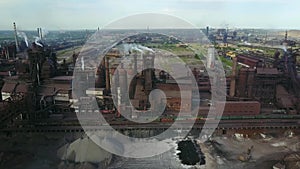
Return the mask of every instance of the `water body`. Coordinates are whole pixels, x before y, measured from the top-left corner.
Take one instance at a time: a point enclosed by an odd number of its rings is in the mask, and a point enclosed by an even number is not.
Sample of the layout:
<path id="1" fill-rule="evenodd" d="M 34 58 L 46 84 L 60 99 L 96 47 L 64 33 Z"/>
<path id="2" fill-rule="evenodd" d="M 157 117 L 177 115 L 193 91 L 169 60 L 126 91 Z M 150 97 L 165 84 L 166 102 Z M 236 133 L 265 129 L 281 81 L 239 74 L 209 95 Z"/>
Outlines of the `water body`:
<path id="1" fill-rule="evenodd" d="M 181 160 L 182 164 L 187 165 L 192 165 L 192 166 L 197 164 L 204 165 L 205 163 L 205 157 L 201 151 L 199 147 L 196 143 L 195 141 L 189 140 L 183 140 L 185 141 L 180 141 L 178 144 L 178 149 L 180 152 L 176 155 L 178 155 L 180 160 Z"/>

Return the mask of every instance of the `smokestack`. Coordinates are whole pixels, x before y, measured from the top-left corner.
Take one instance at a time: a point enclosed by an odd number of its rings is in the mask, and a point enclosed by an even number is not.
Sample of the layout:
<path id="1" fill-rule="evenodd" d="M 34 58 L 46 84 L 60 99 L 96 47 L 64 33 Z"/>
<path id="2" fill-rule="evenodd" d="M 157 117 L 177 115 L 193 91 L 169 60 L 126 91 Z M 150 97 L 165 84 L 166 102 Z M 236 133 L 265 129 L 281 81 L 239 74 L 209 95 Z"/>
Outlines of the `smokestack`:
<path id="1" fill-rule="evenodd" d="M 40 29 L 39 33 L 40 31 L 40 36 L 39 36 L 42 41 L 43 37 L 42 28 L 38 28 Z"/>
<path id="2" fill-rule="evenodd" d="M 37 28 L 38 37 L 40 37 L 40 30 L 41 29 Z"/>
<path id="3" fill-rule="evenodd" d="M 209 26 L 207 26 L 206 29 L 206 35 L 209 36 Z"/>
<path id="4" fill-rule="evenodd" d="M 42 32 L 42 28 L 37 28 L 37 31 L 39 39 L 42 40 L 43 37 Z"/>
<path id="5" fill-rule="evenodd" d="M 19 46 L 19 44 L 17 34 L 17 30 L 15 22 L 14 21 L 13 25 L 15 38 L 16 50 L 18 53 L 20 51 Z"/>
<path id="6" fill-rule="evenodd" d="M 39 74 L 40 70 L 38 62 L 36 66 L 37 66 L 37 84 L 40 85 L 40 72 Z"/>
<path id="7" fill-rule="evenodd" d="M 235 56 L 233 59 L 232 73 L 231 77 L 230 90 L 230 97 L 234 97 L 235 96 L 236 80 L 236 73 L 237 63 L 237 59 Z"/>
<path id="8" fill-rule="evenodd" d="M 287 42 L 288 36 L 288 31 L 286 29 L 285 38 L 285 42 Z"/>

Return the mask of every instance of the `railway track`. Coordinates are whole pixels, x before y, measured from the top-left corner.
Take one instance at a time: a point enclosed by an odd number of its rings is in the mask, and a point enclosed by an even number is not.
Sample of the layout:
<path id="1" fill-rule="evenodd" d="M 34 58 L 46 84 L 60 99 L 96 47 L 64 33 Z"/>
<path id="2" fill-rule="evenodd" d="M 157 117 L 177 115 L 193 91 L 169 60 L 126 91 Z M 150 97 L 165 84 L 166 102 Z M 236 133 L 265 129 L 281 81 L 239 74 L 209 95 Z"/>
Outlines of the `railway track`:
<path id="1" fill-rule="evenodd" d="M 90 131 L 105 130 L 109 131 L 113 129 L 118 131 L 127 130 L 165 130 L 169 128 L 173 123 L 165 123 L 155 122 L 144 124 L 121 123 L 115 124 L 111 124 L 111 127 L 107 124 L 98 125 L 94 124 L 87 125 L 83 127 L 78 123 L 73 123 L 39 124 L 23 125 L 7 128 L 1 129 L 0 132 L 19 132 L 23 133 L 32 132 L 84 132 L 84 129 Z M 297 119 L 289 119 L 284 120 L 280 119 L 266 119 L 262 120 L 252 119 L 245 120 L 221 120 L 219 124 L 216 120 L 207 121 L 206 127 L 208 130 L 212 126 L 218 125 L 217 129 L 223 129 L 227 130 L 234 129 L 300 129 L 300 121 Z M 171 128 L 176 129 L 174 130 L 181 129 L 188 129 L 187 125 L 191 121 L 184 121 Z M 194 124 L 193 129 L 199 130 L 203 129 L 204 121 L 199 121 Z"/>

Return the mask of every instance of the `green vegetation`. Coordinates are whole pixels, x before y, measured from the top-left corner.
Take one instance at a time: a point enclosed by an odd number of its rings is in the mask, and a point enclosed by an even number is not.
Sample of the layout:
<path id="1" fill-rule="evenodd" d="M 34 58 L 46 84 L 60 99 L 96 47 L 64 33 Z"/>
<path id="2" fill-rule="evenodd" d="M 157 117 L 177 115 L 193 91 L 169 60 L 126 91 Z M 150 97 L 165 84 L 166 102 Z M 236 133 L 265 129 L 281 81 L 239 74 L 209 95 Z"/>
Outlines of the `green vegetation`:
<path id="1" fill-rule="evenodd" d="M 203 55 L 207 53 L 207 48 L 204 46 L 200 44 L 196 43 L 193 43 L 188 45 L 192 48 L 193 51 L 194 49 L 195 54 L 195 58 L 201 60 L 203 60 L 205 56 Z"/>
<path id="2" fill-rule="evenodd" d="M 204 54 L 200 53 L 196 53 L 198 54 L 195 54 L 195 58 L 199 60 L 203 60 L 204 58 Z"/>
<path id="3" fill-rule="evenodd" d="M 221 56 L 220 58 L 219 56 L 219 58 L 223 64 L 225 66 L 232 67 L 233 66 L 233 62 L 230 60 L 226 58 Z"/>
<path id="4" fill-rule="evenodd" d="M 186 47 L 182 47 L 178 46 L 175 44 L 161 44 L 159 45 L 153 46 L 155 45 L 153 45 L 150 47 L 162 49 L 168 51 L 172 52 L 173 54 L 180 55 L 193 55 L 193 51 L 190 49 Z"/>
<path id="5" fill-rule="evenodd" d="M 187 47 L 183 46 L 178 46 L 178 44 L 164 44 L 150 43 L 148 44 L 143 44 L 146 46 L 150 48 L 155 48 L 165 50 L 170 52 L 174 54 L 175 55 L 179 56 L 181 60 L 190 65 L 197 64 L 201 64 L 200 60 L 204 58 L 204 53 L 202 53 L 207 51 L 199 44 L 188 44 L 188 46 Z M 168 61 L 172 61 L 172 58 L 171 60 Z"/>
<path id="6" fill-rule="evenodd" d="M 230 44 L 229 46 L 225 46 L 215 45 L 215 48 L 219 51 L 225 53 L 229 52 L 230 51 L 234 52 L 238 54 L 250 54 L 267 57 L 273 57 L 275 52 L 279 49 L 273 48 L 262 46 L 253 46 L 238 44 L 240 45 L 234 45 Z M 283 51 L 281 50 L 280 50 L 281 52 Z"/>
<path id="7" fill-rule="evenodd" d="M 63 61 L 61 60 L 66 59 L 67 64 L 68 63 L 72 62 L 72 57 L 74 50 L 77 53 L 81 50 L 82 46 L 77 46 L 77 47 L 65 49 L 63 50 L 57 51 L 57 57 L 58 61 Z"/>
<path id="8" fill-rule="evenodd" d="M 254 53 L 261 54 L 262 54 L 267 57 L 273 57 L 275 52 L 279 49 L 267 47 L 261 46 L 253 46 L 241 45 L 237 45 L 238 49 L 241 51 L 250 51 Z M 282 50 L 279 51 L 283 52 Z"/>

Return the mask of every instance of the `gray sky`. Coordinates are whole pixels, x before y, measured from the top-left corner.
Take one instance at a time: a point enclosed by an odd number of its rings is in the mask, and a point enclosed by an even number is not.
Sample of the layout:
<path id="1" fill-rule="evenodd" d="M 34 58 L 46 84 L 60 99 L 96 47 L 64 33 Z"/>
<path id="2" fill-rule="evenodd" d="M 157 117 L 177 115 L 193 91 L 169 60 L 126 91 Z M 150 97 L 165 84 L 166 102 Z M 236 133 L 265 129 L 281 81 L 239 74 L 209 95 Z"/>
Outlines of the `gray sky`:
<path id="1" fill-rule="evenodd" d="M 76 29 L 95 29 L 98 27 L 102 27 L 109 23 L 123 17 L 135 14 L 147 12 L 156 13 L 162 13 L 177 16 L 199 27 L 203 27 L 207 26 L 216 27 L 243 28 L 262 28 L 285 29 L 300 29 L 300 1 L 298 0 L 0 0 L 0 30 L 12 29 L 12 22 L 16 22 L 19 29 L 24 30 L 35 30 L 38 26 L 49 30 Z"/>

